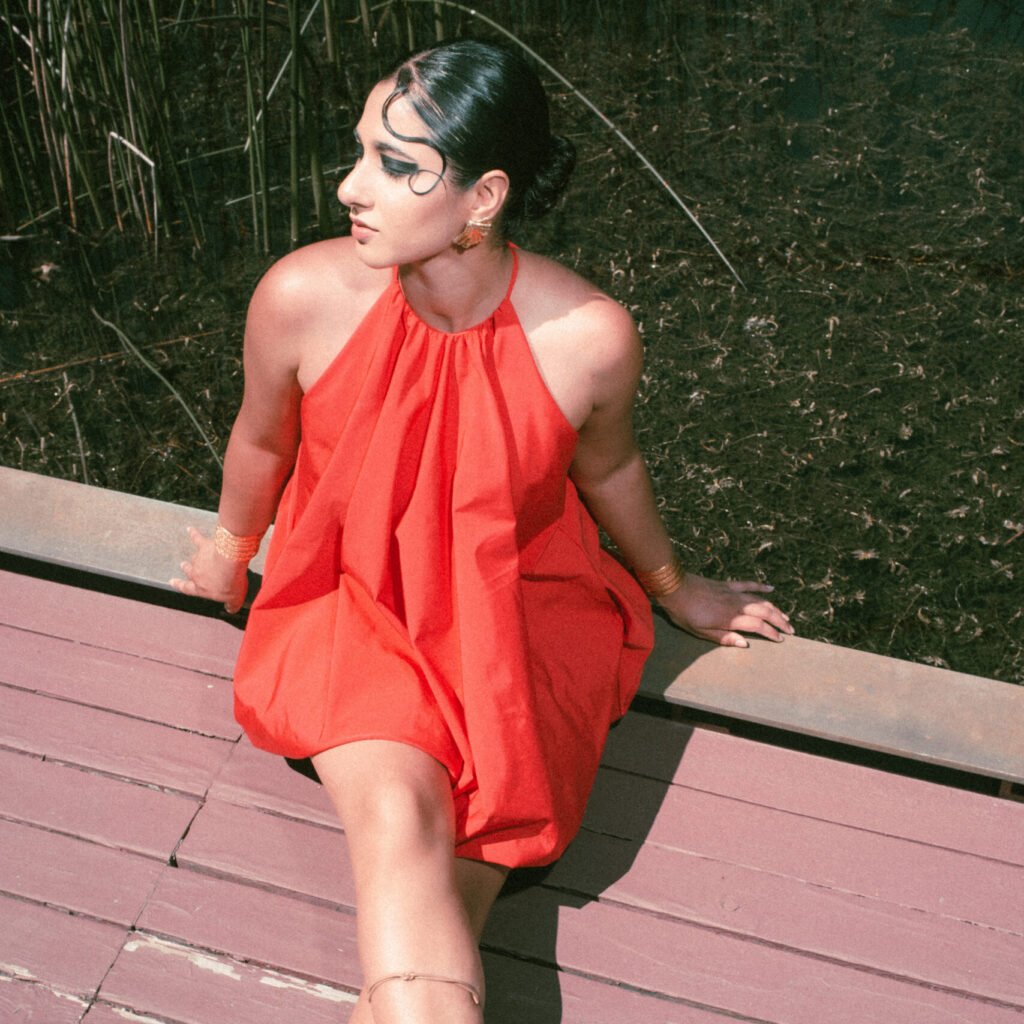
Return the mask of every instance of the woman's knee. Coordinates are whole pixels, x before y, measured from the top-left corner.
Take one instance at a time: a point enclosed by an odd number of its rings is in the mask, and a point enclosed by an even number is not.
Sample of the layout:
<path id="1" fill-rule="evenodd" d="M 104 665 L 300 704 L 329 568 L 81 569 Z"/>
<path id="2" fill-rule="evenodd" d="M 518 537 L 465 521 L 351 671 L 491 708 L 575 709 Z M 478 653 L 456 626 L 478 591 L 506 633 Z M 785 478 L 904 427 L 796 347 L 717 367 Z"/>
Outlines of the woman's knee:
<path id="1" fill-rule="evenodd" d="M 314 760 L 326 788 L 334 800 L 350 845 L 357 844 L 373 856 L 385 857 L 389 854 L 422 855 L 430 849 L 439 847 L 450 854 L 454 844 L 454 814 L 450 784 L 446 770 L 434 759 L 418 749 L 387 741 L 361 741 L 317 756 Z"/>

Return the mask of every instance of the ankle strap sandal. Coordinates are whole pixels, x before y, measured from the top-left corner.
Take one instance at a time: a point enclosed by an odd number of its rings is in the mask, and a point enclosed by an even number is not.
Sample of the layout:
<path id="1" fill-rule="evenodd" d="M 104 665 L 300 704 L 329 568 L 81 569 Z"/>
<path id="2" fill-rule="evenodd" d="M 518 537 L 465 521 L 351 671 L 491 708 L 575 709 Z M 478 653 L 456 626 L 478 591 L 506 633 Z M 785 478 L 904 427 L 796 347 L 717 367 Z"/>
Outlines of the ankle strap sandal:
<path id="1" fill-rule="evenodd" d="M 438 982 L 455 985 L 467 991 L 476 1006 L 482 1005 L 479 992 L 473 985 L 457 979 L 434 975 L 414 973 L 400 973 L 385 976 L 379 979 L 369 986 L 366 992 L 368 1003 L 372 1002 L 373 996 L 378 987 L 387 982 L 396 980 L 407 981 L 414 981 L 418 980 Z"/>

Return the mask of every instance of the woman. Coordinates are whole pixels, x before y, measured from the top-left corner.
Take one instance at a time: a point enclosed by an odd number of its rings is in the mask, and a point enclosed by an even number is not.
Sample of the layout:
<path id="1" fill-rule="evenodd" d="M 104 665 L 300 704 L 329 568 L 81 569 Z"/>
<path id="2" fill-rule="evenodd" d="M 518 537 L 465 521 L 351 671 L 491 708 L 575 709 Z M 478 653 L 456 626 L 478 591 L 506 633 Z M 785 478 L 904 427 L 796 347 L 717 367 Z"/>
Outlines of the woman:
<path id="1" fill-rule="evenodd" d="M 356 130 L 357 162 L 337 193 L 352 219 L 351 236 L 306 246 L 281 260 L 261 279 L 250 304 L 245 337 L 245 396 L 228 444 L 217 532 L 212 540 L 193 532 L 196 549 L 177 587 L 239 609 L 246 591 L 246 565 L 277 512 L 263 585 L 251 612 L 236 672 L 236 714 L 255 745 L 293 759 L 310 758 L 344 825 L 356 883 L 360 953 L 366 984 L 352 1022 L 481 1022 L 484 985 L 477 941 L 509 867 L 546 864 L 559 856 L 579 825 L 608 727 L 629 706 L 652 638 L 649 595 L 683 628 L 726 645 L 745 646 L 744 631 L 778 641 L 793 629 L 757 583 L 713 582 L 682 571 L 655 508 L 650 482 L 631 430 L 631 408 L 641 368 L 641 345 L 623 308 L 568 270 L 507 243 L 519 222 L 551 208 L 572 170 L 572 146 L 549 132 L 546 99 L 537 77 L 520 57 L 491 45 L 463 40 L 414 56 L 371 91 Z M 597 520 L 646 589 L 598 546 Z"/>

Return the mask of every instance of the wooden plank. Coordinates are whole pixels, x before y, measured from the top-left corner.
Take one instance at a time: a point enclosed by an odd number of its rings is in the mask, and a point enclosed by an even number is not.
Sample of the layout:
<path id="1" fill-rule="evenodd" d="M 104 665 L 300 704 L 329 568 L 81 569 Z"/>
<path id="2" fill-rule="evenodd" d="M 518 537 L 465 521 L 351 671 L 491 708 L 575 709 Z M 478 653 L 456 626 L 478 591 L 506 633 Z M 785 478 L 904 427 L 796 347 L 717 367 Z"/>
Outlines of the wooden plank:
<path id="1" fill-rule="evenodd" d="M 22 824 L 0 820 L 0 891 L 25 899 L 126 926 L 133 926 L 166 866 L 154 860 L 108 848 Z"/>
<path id="2" fill-rule="evenodd" d="M 224 802 L 253 807 L 335 828 L 339 827 L 337 815 L 323 787 L 289 768 L 283 759 L 256 749 L 243 737 L 234 747 L 227 762 L 210 788 L 209 796 Z"/>
<path id="3" fill-rule="evenodd" d="M 125 928 L 76 916 L 40 905 L 0 895 L 0 972 L 25 980 L 31 980 L 80 998 L 88 998 L 95 992 L 116 958 L 127 932 Z"/>
<path id="4" fill-rule="evenodd" d="M 209 533 L 217 519 L 215 513 L 13 469 L 0 466 L 0 551 L 170 590 L 167 581 L 192 548 L 185 529 L 191 524 Z"/>
<path id="5" fill-rule="evenodd" d="M 166 1018 L 161 1019 L 101 1002 L 95 1002 L 89 1008 L 82 1020 L 82 1024 L 168 1024 Z"/>
<path id="6" fill-rule="evenodd" d="M 209 799 L 196 817 L 176 856 L 180 865 L 348 907 L 354 907 L 354 889 L 343 834 L 339 831 Z"/>
<path id="7" fill-rule="evenodd" d="M 236 740 L 242 732 L 233 718 L 230 681 L 191 670 L 40 633 L 0 626 L 0 648 L 3 652 L 0 681 L 10 685 L 216 737 Z"/>
<path id="8" fill-rule="evenodd" d="M 99 994 L 102 1000 L 133 1013 L 169 1019 L 184 1024 L 266 1024 L 336 1024 L 349 1018 L 357 996 L 337 987 L 270 970 L 147 935 L 132 935 L 105 979 Z"/>
<path id="9" fill-rule="evenodd" d="M 41 760 L 32 756 L 0 750 L 0 816 L 87 840 L 99 844 L 142 854 L 167 863 L 198 808 L 199 802 L 193 798 L 164 792 Z"/>
<path id="10" fill-rule="evenodd" d="M 602 764 L 662 781 L 823 820 L 1024 865 L 1024 806 L 989 796 L 757 742 L 632 712 L 610 734 Z"/>
<path id="11" fill-rule="evenodd" d="M 0 973 L 0 1021 L 16 1024 L 78 1024 L 88 1004 L 85 1000 L 63 993 L 59 993 L 44 985 L 19 980 Z M 116 1024 L 126 1024 L 123 1019 Z"/>
<path id="12" fill-rule="evenodd" d="M 124 652 L 155 661 L 184 667 L 224 678 L 231 678 L 241 638 L 239 623 L 194 614 L 0 570 L 0 622 L 13 627 L 68 639 L 104 649 Z"/>
<path id="13" fill-rule="evenodd" d="M 674 786 L 668 787 L 602 768 L 586 813 L 585 825 L 593 831 L 656 844 L 684 852 L 779 875 L 840 891 L 1020 934 L 1024 921 L 1024 888 L 1021 868 L 957 852 L 859 830 Z"/>
<path id="14" fill-rule="evenodd" d="M 601 977 L 650 993 L 657 993 L 760 1021 L 777 1021 L 786 1024 L 820 1024 L 824 1015 L 833 1024 L 895 1021 L 910 1024 L 1021 1024 L 1021 1008 L 1001 1005 L 846 966 L 722 934 L 709 929 L 599 903 L 573 907 L 546 889 L 532 889 L 507 899 L 486 930 L 485 940 L 539 963 L 558 963 L 563 970 Z"/>
<path id="15" fill-rule="evenodd" d="M 544 882 L 549 887 L 703 925 L 724 933 L 939 987 L 1024 1006 L 1024 936 L 914 910 L 703 857 L 583 831 Z"/>
<path id="16" fill-rule="evenodd" d="M 213 778 L 230 753 L 231 742 L 202 736 L 117 714 L 27 692 L 9 687 L 0 687 L 0 744 L 12 749 L 44 756 L 121 777 L 201 796 L 206 792 Z"/>
<path id="17" fill-rule="evenodd" d="M 356 924 L 354 914 L 317 903 L 187 869 L 166 870 L 138 922 L 138 930 L 187 945 L 224 953 L 234 958 L 305 977 L 314 978 L 355 991 L 361 986 L 361 970 L 356 949 Z"/>
<path id="18" fill-rule="evenodd" d="M 756 642 L 748 649 L 722 648 L 693 638 L 656 617 L 656 645 L 646 666 L 640 690 L 644 695 L 704 711 L 1002 779 L 1024 782 L 1024 687 L 793 637 L 781 643 Z"/>

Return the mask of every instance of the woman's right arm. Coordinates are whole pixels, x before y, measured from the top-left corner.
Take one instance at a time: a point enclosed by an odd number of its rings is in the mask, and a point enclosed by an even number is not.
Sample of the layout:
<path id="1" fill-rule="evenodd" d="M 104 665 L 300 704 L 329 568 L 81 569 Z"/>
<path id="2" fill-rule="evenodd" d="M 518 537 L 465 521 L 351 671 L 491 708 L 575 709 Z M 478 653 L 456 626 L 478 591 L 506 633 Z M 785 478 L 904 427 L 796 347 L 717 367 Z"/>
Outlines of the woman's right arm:
<path id="1" fill-rule="evenodd" d="M 287 259 L 271 268 L 255 289 L 247 314 L 244 344 L 244 396 L 227 444 L 219 509 L 219 524 L 236 536 L 262 535 L 271 522 L 282 490 L 294 464 L 299 438 L 299 415 L 301 395 L 297 374 L 303 339 L 310 327 L 306 320 L 317 305 L 308 301 L 301 260 Z M 213 539 L 194 529 L 189 531 L 196 548 L 194 555 L 180 566 L 185 578 L 170 581 L 182 593 L 222 602 L 230 613 L 239 610 L 247 590 L 247 561 L 234 561 L 217 552 Z"/>

